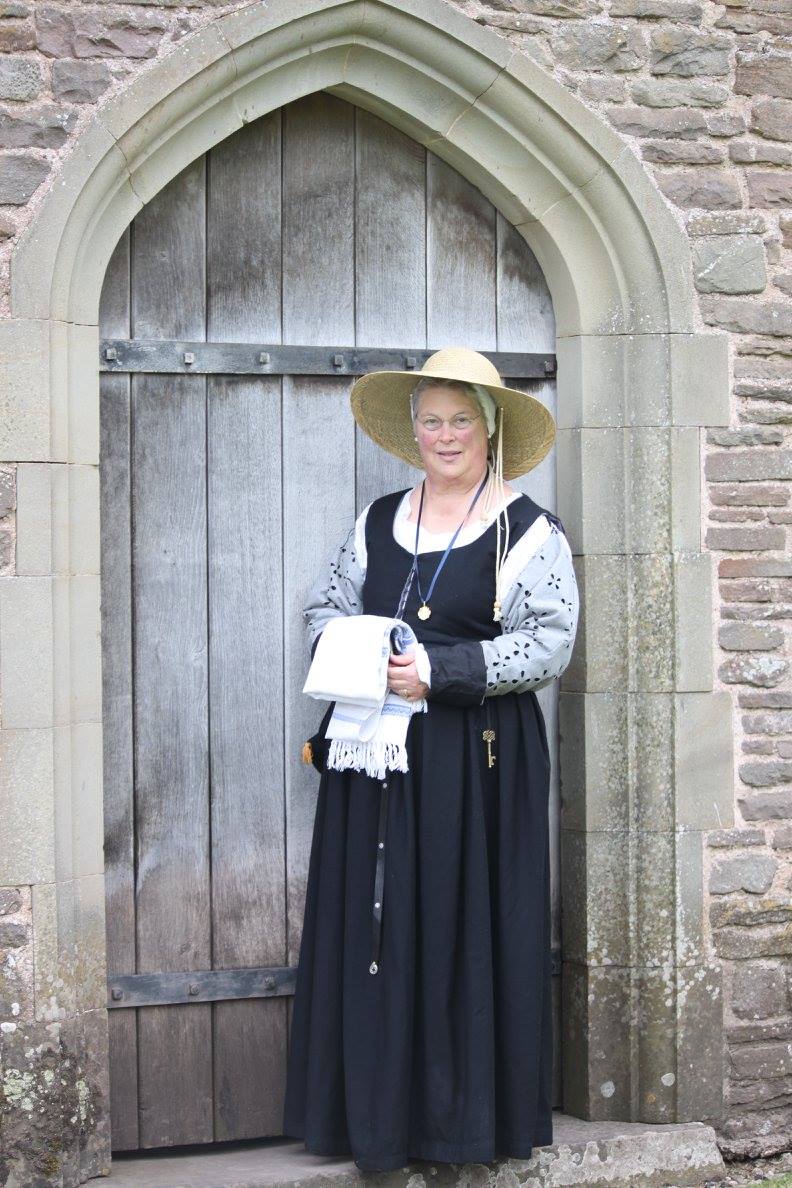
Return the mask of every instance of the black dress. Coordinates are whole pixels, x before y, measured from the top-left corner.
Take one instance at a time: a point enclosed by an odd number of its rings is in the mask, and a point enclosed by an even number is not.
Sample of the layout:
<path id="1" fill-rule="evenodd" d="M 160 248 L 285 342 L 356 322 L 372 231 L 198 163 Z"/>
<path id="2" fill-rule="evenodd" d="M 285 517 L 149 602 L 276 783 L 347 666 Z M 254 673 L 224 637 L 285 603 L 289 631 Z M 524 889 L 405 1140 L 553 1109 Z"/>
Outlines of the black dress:
<path id="1" fill-rule="evenodd" d="M 354 771 L 325 771 L 321 777 L 309 864 L 304 921 L 291 1029 L 283 1133 L 303 1140 L 309 1153 L 351 1156 L 361 1170 L 394 1170 L 415 1159 L 460 1163 L 531 1157 L 533 1147 L 552 1143 L 552 1052 L 548 806 L 550 762 L 543 716 L 534 691 L 484 696 L 483 653 L 478 641 L 500 635 L 500 625 L 493 621 L 495 524 L 471 543 L 452 549 L 433 594 L 431 618 L 421 621 L 414 587 L 403 615 L 430 654 L 433 674 L 428 713 L 414 713 L 407 736 L 409 773 L 391 772 L 385 782 Z M 366 518 L 367 560 L 362 612 L 393 616 L 413 557 L 393 537 L 394 515 L 403 491 L 373 502 Z M 511 541 L 516 541 L 544 509 L 523 495 L 509 505 Z M 419 554 L 421 588 L 425 593 L 442 553 Z M 488 766 L 487 730 L 494 730 L 494 766 Z M 377 973 L 370 973 L 373 950 L 378 954 Z"/>

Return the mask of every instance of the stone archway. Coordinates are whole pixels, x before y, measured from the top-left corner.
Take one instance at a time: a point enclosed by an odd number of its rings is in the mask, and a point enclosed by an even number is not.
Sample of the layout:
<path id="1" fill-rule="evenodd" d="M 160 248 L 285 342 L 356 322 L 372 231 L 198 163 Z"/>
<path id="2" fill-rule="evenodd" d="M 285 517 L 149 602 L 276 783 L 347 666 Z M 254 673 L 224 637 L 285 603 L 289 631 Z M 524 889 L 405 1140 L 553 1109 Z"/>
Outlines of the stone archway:
<path id="1" fill-rule="evenodd" d="M 700 630 L 711 598 L 711 565 L 700 544 L 699 426 L 728 423 L 727 338 L 697 330 L 686 237 L 631 150 L 612 130 L 533 61 L 439 0 L 274 0 L 240 9 L 195 33 L 95 113 L 12 256 L 12 316 L 0 324 L 0 365 L 5 371 L 3 457 L 51 463 L 42 479 L 19 492 L 18 528 L 44 551 L 47 586 L 27 587 L 6 603 L 6 627 L 31 637 L 44 668 L 33 690 L 20 680 L 13 659 L 3 659 L 4 728 L 30 727 L 26 741 L 36 771 L 35 846 L 30 845 L 30 820 L 14 820 L 6 837 L 15 881 L 34 886 L 34 927 L 57 938 L 41 978 L 48 1009 L 86 1047 L 87 1101 L 103 1075 L 104 970 L 98 490 L 98 301 L 107 261 L 122 231 L 142 206 L 188 163 L 247 122 L 310 91 L 325 89 L 376 113 L 428 146 L 479 187 L 528 240 L 550 285 L 557 321 L 560 510 L 578 558 L 583 614 L 576 655 L 562 685 L 565 1111 L 579 1116 L 650 1121 L 716 1120 L 721 1113 L 722 1052 L 719 968 L 707 953 L 703 912 L 702 831 L 732 822 L 732 787 L 729 695 L 713 691 L 710 638 Z M 102 1148 L 102 1117 L 98 1111 L 88 1122 Z"/>

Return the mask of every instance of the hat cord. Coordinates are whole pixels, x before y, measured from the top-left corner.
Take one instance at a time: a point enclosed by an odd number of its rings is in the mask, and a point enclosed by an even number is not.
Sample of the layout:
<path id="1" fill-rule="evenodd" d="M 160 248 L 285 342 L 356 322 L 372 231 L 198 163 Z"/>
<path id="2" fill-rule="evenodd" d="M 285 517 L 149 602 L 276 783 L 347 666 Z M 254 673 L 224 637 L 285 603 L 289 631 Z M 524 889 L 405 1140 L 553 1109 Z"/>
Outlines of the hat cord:
<path id="1" fill-rule="evenodd" d="M 495 598 L 493 608 L 493 621 L 499 621 L 503 618 L 500 598 L 501 592 L 502 571 L 509 546 L 509 517 L 505 502 L 506 496 L 503 475 L 503 429 L 504 407 L 499 405 L 498 434 L 495 461 L 494 481 L 493 486 L 497 489 L 498 503 L 498 510 L 496 524 Z M 501 514 L 504 518 L 504 544 L 501 550 Z"/>

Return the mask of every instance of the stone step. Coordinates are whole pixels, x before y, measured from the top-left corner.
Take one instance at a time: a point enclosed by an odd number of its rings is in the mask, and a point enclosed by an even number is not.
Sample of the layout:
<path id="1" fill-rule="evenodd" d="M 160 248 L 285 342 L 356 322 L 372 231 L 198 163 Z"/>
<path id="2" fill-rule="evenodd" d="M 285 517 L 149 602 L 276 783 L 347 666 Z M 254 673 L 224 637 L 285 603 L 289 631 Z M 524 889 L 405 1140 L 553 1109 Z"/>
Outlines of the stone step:
<path id="1" fill-rule="evenodd" d="M 725 1177 L 725 1169 L 712 1127 L 696 1122 L 658 1125 L 612 1121 L 591 1122 L 557 1112 L 554 1116 L 554 1144 L 536 1149 L 530 1160 L 509 1160 L 491 1164 L 454 1165 L 416 1161 L 399 1170 L 384 1173 L 362 1172 L 347 1158 L 329 1158 L 307 1154 L 300 1140 L 278 1139 L 114 1156 L 109 1181 L 110 1188 L 333 1188 L 372 1183 L 375 1177 L 378 1188 L 426 1188 L 430 1185 L 508 1188 L 543 1186 L 563 1188 L 585 1185 L 594 1188 L 645 1188 L 699 1185 Z"/>

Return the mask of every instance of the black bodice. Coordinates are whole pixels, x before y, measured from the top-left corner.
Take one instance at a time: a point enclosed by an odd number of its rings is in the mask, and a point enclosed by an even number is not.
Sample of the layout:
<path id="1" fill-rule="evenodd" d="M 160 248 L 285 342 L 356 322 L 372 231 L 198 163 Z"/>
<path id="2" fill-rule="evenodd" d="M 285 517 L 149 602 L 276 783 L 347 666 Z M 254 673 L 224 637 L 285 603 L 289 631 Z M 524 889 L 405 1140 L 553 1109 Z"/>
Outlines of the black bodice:
<path id="1" fill-rule="evenodd" d="M 493 639 L 501 634 L 501 624 L 493 619 L 495 588 L 496 526 L 494 521 L 479 537 L 467 544 L 452 549 L 440 574 L 430 601 L 431 618 L 420 620 L 417 615 L 420 600 L 414 579 L 402 617 L 411 627 L 421 643 L 449 644 L 462 639 Z M 412 554 L 395 540 L 393 532 L 394 518 L 405 491 L 398 491 L 375 500 L 370 507 L 366 520 L 367 569 L 363 590 L 363 614 L 395 616 L 402 590 L 412 564 Z M 526 495 L 520 495 L 507 506 L 510 548 L 541 514 L 554 518 Z M 441 550 L 418 553 L 418 562 L 421 590 L 425 596 L 443 554 Z"/>

